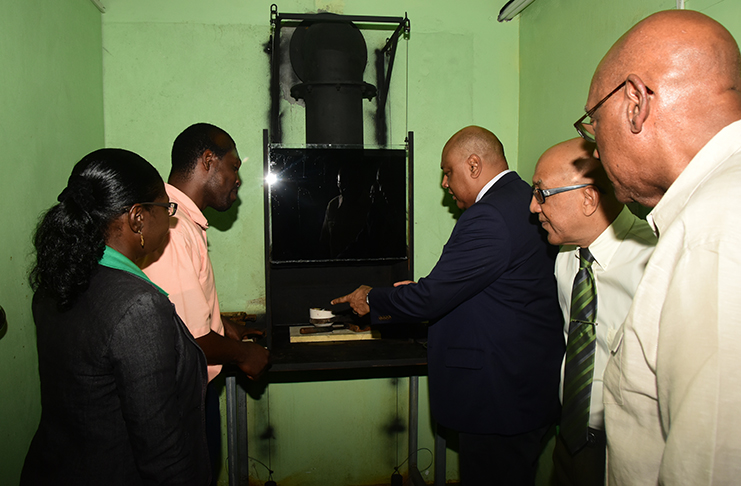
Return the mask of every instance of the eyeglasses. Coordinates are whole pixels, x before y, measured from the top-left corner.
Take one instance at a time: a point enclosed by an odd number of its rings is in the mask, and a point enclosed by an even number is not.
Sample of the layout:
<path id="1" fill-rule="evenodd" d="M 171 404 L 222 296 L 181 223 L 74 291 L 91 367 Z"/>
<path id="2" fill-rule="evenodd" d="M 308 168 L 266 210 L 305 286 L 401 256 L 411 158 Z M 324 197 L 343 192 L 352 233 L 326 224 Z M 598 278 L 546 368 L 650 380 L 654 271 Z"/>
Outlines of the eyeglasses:
<path id="1" fill-rule="evenodd" d="M 178 204 L 174 202 L 161 203 L 153 202 L 146 202 L 137 204 L 141 205 L 152 205 L 167 208 L 169 216 L 173 216 L 177 213 Z"/>
<path id="2" fill-rule="evenodd" d="M 597 186 L 593 184 L 588 183 L 576 185 L 566 186 L 557 188 L 547 189 L 541 189 L 534 186 L 532 187 L 533 191 L 533 196 L 539 204 L 544 204 L 547 197 L 557 194 L 583 188 L 588 186 L 593 185 L 601 192 L 603 191 Z"/>
<path id="3" fill-rule="evenodd" d="M 589 110 L 578 120 L 574 124 L 574 126 L 580 136 L 584 139 L 595 144 L 596 140 L 592 124 L 591 118 L 597 110 L 600 107 L 613 95 L 626 85 L 627 81 L 626 79 L 593 107 Z M 646 86 L 646 90 L 648 94 L 652 95 L 654 94 L 652 90 Z M 585 122 L 589 117 L 590 121 L 585 123 Z"/>

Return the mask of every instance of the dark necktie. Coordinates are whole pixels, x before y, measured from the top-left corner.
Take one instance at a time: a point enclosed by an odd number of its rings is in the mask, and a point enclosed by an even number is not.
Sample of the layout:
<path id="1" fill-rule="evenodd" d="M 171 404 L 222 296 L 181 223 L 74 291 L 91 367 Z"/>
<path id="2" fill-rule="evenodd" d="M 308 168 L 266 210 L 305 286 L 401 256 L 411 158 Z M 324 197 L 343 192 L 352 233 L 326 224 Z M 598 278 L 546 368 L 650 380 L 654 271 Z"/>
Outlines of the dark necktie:
<path id="1" fill-rule="evenodd" d="M 588 439 L 589 412 L 594 368 L 594 358 L 596 341 L 595 326 L 597 299 L 592 263 L 595 259 L 587 248 L 580 248 L 580 267 L 575 278 L 572 291 L 571 316 L 566 354 L 566 360 L 564 376 L 563 405 L 560 431 L 565 442 L 572 454 L 576 452 L 584 446 Z"/>

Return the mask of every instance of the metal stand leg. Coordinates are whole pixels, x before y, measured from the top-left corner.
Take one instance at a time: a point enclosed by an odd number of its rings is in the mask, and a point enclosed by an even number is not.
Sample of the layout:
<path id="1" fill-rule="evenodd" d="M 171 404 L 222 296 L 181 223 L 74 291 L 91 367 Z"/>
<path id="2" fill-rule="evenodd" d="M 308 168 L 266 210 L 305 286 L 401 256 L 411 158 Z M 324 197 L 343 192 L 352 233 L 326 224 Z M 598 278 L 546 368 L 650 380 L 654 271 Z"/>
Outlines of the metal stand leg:
<path id="1" fill-rule="evenodd" d="M 411 376 L 409 379 L 409 442 L 408 449 L 410 457 L 409 462 L 409 477 L 413 486 L 423 486 L 426 484 L 422 477 L 418 468 L 417 459 L 418 439 L 418 403 L 419 389 L 418 376 Z"/>
<path id="2" fill-rule="evenodd" d="M 249 469 L 248 446 L 248 432 L 247 409 L 247 394 L 245 390 L 240 387 L 237 394 L 237 410 L 238 446 L 239 480 L 238 485 L 249 486 Z"/>
<path id="3" fill-rule="evenodd" d="M 238 387 L 235 376 L 227 376 L 226 381 L 227 425 L 227 434 L 229 481 L 229 486 L 248 486 L 249 480 L 247 407 L 247 394 Z"/>
<path id="4" fill-rule="evenodd" d="M 248 450 L 246 392 L 238 393 L 238 388 L 235 376 L 226 376 L 227 430 L 229 481 L 229 486 L 246 486 L 250 483 L 248 473 L 249 469 Z M 408 448 L 410 456 L 409 463 L 409 477 L 413 486 L 425 486 L 426 484 L 418 468 L 417 459 L 418 439 L 418 407 L 419 389 L 418 376 L 410 376 L 409 381 L 409 439 Z M 436 435 L 435 442 L 435 457 L 442 457 L 442 483 L 438 483 L 438 474 L 439 466 L 436 460 L 435 465 L 435 485 L 445 485 L 445 440 Z M 438 456 L 440 441 L 442 445 L 442 456 Z"/>
<path id="5" fill-rule="evenodd" d="M 434 486 L 445 486 L 446 482 L 446 439 L 441 434 L 442 427 L 436 423 L 435 442 L 435 449 L 434 456 L 435 460 L 434 471 Z"/>
<path id="6" fill-rule="evenodd" d="M 238 452 L 239 439 L 238 441 L 237 417 L 236 380 L 235 376 L 226 376 L 226 383 L 227 427 L 227 445 L 229 484 L 231 486 L 238 486 L 239 470 Z"/>

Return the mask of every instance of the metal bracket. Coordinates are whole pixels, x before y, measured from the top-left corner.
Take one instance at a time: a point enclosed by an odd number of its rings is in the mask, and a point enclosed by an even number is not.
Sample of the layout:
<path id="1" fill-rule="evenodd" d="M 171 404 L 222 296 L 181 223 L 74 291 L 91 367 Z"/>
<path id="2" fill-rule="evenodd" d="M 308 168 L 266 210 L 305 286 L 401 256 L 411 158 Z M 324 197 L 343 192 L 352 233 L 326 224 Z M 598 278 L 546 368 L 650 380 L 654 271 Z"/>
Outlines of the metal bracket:
<path id="1" fill-rule="evenodd" d="M 0 308 L 0 338 L 4 335 L 7 329 L 7 321 L 6 314 L 1 305 Z"/>

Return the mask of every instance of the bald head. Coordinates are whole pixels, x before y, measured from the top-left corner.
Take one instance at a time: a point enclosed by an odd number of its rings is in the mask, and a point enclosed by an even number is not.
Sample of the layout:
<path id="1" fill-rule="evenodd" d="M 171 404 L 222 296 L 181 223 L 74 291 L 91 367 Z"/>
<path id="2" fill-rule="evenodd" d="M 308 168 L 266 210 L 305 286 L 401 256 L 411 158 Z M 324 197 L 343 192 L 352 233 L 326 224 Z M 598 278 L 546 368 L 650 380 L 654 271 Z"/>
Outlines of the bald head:
<path id="1" fill-rule="evenodd" d="M 652 208 L 700 149 L 725 126 L 741 118 L 741 54 L 735 41 L 728 31 L 717 22 L 698 12 L 683 10 L 671 10 L 651 15 L 629 30 L 610 50 L 599 65 L 592 80 L 587 107 L 592 108 L 611 91 L 625 81 L 625 86 L 599 108 L 592 118 L 599 154 L 610 178 L 614 182 L 618 198 L 624 202 L 637 201 Z"/>
<path id="2" fill-rule="evenodd" d="M 488 182 L 501 172 L 508 169 L 507 163 L 502 144 L 493 133 L 481 127 L 475 126 L 469 126 L 459 131 L 453 135 L 443 148 L 441 165 L 444 175 L 442 185 L 453 197 L 459 208 L 466 209 L 474 204 L 478 194 Z"/>
<path id="3" fill-rule="evenodd" d="M 570 140 L 557 144 L 545 151 L 536 165 L 536 172 L 548 176 L 550 182 L 559 184 L 570 185 L 586 183 L 597 185 L 605 196 L 610 196 L 614 197 L 611 184 L 600 161 L 593 156 L 595 145 L 581 138 L 575 138 Z"/>
<path id="4" fill-rule="evenodd" d="M 738 92 L 741 87 L 741 58 L 738 47 L 733 37 L 721 24 L 698 12 L 686 10 L 671 10 L 653 14 L 637 24 L 618 40 L 600 63 L 595 77 L 616 85 L 630 74 L 635 73 L 642 77 L 646 84 L 655 88 L 689 87 L 693 86 L 702 89 L 710 89 L 717 93 L 730 90 Z"/>
<path id="5" fill-rule="evenodd" d="M 548 233 L 549 242 L 558 245 L 575 245 L 586 248 L 614 221 L 624 206 L 615 199 L 610 182 L 599 160 L 593 158 L 594 145 L 580 138 L 576 138 L 558 144 L 547 150 L 538 161 L 533 178 L 534 187 L 544 190 L 584 185 L 575 189 L 550 195 L 541 204 L 534 196 L 530 206 L 531 212 L 538 214 L 541 224 Z"/>
<path id="6" fill-rule="evenodd" d="M 478 126 L 469 126 L 462 129 L 452 136 L 446 144 L 443 150 L 443 156 L 450 151 L 461 151 L 466 157 L 472 154 L 477 154 L 485 164 L 498 173 L 509 168 L 504 154 L 504 150 L 500 141 L 493 133 L 486 129 Z"/>

